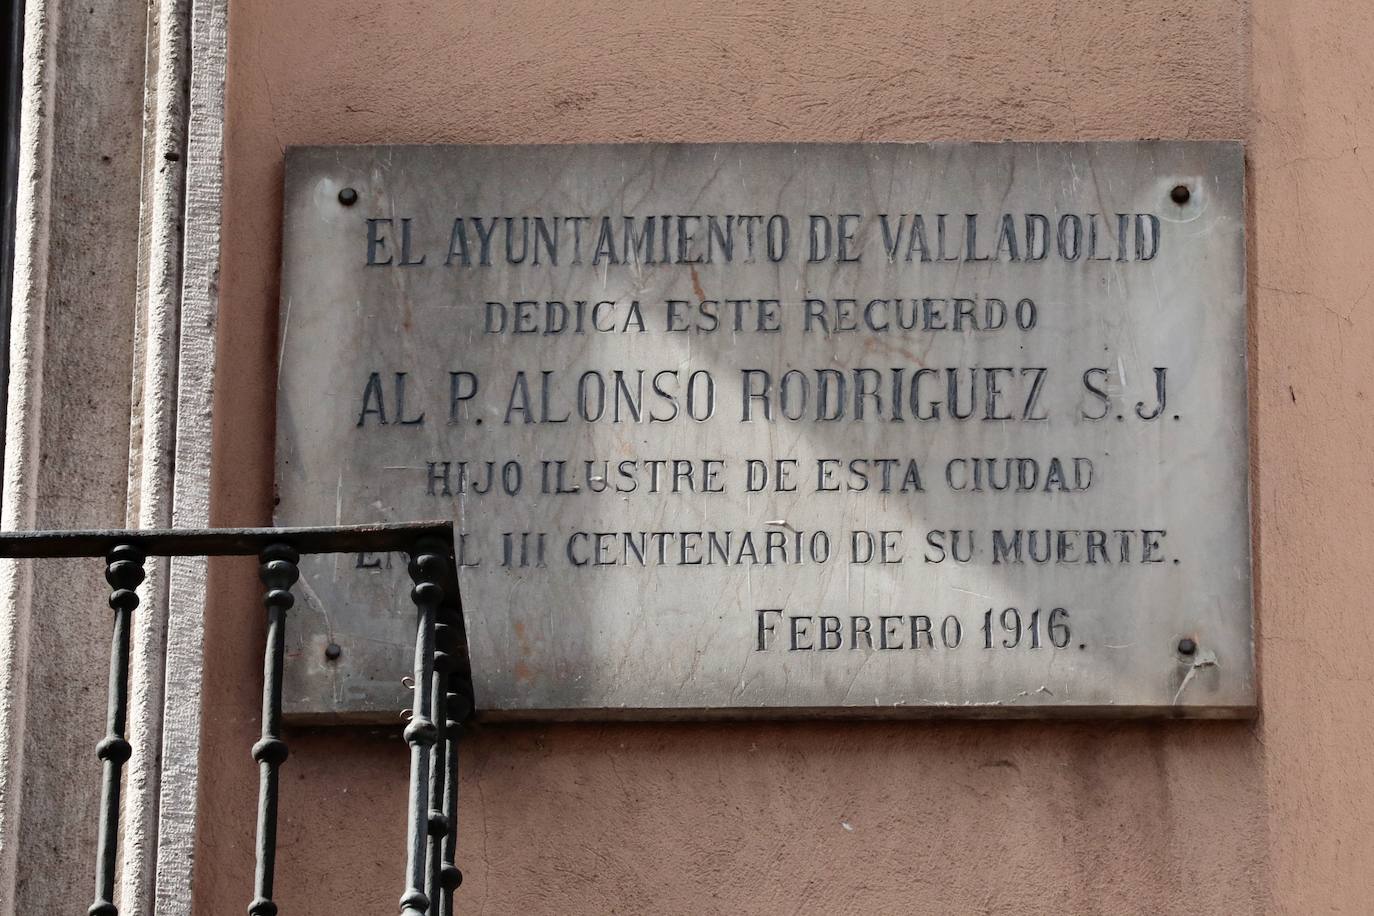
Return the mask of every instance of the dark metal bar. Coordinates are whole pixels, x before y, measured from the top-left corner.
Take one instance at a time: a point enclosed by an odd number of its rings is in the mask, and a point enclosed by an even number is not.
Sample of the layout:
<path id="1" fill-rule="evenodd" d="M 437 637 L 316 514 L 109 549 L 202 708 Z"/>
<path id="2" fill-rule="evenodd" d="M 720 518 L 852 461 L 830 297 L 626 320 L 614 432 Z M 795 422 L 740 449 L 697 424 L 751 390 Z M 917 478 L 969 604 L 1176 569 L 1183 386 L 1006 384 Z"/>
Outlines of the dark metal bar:
<path id="1" fill-rule="evenodd" d="M 64 531 L 0 532 L 0 558 L 35 558 L 103 556 L 119 545 L 137 546 L 145 555 L 170 556 L 252 556 L 275 544 L 287 544 L 301 553 L 408 552 L 419 540 L 436 539 L 448 544 L 452 542 L 453 526 L 451 521 L 430 521 L 417 523 L 285 528 L 95 530 Z"/>
<path id="2" fill-rule="evenodd" d="M 119 823 L 122 767 L 131 755 L 131 747 L 124 734 L 127 720 L 128 682 L 133 611 L 140 602 L 136 590 L 144 579 L 144 554 L 135 547 L 122 544 L 111 549 L 107 556 L 106 580 L 112 589 L 108 604 L 115 612 L 110 660 L 106 735 L 97 746 L 97 757 L 103 761 L 102 787 L 96 873 L 96 897 L 88 912 L 89 916 L 118 916 L 118 909 L 114 902 Z"/>
<path id="3" fill-rule="evenodd" d="M 267 546 L 261 553 L 260 579 L 266 587 L 264 602 L 268 612 L 268 624 L 264 664 L 261 739 L 253 746 L 252 756 L 259 763 L 260 773 L 255 879 L 255 896 L 248 908 L 249 916 L 276 916 L 279 907 L 272 899 L 275 867 L 279 768 L 288 756 L 287 746 L 280 736 L 286 612 L 295 604 L 290 589 L 299 577 L 297 550 L 283 542 Z"/>
<path id="4" fill-rule="evenodd" d="M 451 668 L 452 656 L 443 649 L 447 638 L 445 631 L 449 629 L 442 621 L 436 627 L 432 707 L 436 729 L 436 742 L 431 755 L 429 790 L 427 877 L 425 892 L 432 905 L 441 899 L 442 863 L 442 849 L 449 827 L 444 809 L 446 769 L 442 763 L 446 758 L 447 733 L 445 708 L 448 685 L 448 672 Z"/>
<path id="5" fill-rule="evenodd" d="M 453 893 L 461 879 L 452 865 L 456 842 L 456 821 L 457 787 L 450 782 L 456 778 L 456 744 L 460 723 L 456 721 L 450 700 L 458 683 L 460 662 L 462 623 L 459 607 L 446 602 L 439 612 L 435 632 L 435 654 L 434 715 L 437 728 L 437 739 L 431 765 L 427 896 L 438 913 L 452 914 Z M 453 701 L 463 706 L 459 697 Z"/>
<path id="6" fill-rule="evenodd" d="M 460 741 L 465 722 L 472 712 L 471 699 L 459 686 L 457 677 L 450 675 L 450 690 L 446 699 L 445 741 L 444 745 L 446 777 L 443 803 L 448 829 L 444 839 L 442 854 L 443 862 L 440 875 L 442 897 L 440 916 L 454 916 L 454 893 L 463 881 L 462 871 L 455 865 L 458 837 L 459 767 Z"/>
<path id="7" fill-rule="evenodd" d="M 437 737 L 437 727 L 432 719 L 435 642 L 435 631 L 439 606 L 445 596 L 441 583 L 447 578 L 450 547 L 443 542 L 424 540 L 416 543 L 408 569 L 413 582 L 412 599 L 417 609 L 417 626 L 414 663 L 414 696 L 411 720 L 403 734 L 411 749 L 411 763 L 407 836 L 407 886 L 400 900 L 402 916 L 426 916 L 431 901 L 426 894 L 426 836 L 428 829 L 430 775 L 432 753 Z"/>

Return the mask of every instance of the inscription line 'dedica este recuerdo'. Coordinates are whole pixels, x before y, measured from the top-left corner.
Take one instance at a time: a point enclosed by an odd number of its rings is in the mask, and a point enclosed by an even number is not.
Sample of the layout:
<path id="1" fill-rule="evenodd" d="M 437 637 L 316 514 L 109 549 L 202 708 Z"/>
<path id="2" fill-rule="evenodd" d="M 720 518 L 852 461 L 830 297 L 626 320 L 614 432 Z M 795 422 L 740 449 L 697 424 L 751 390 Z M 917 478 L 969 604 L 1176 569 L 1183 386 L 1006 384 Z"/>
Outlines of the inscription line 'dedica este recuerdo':
<path id="1" fill-rule="evenodd" d="M 1255 709 L 1249 540 L 1243 153 L 1239 143 L 1123 142 L 1117 143 L 327 147 L 286 153 L 277 448 L 278 523 L 297 525 L 452 518 L 477 708 L 488 717 L 1158 715 L 1245 716 Z M 303 559 L 300 609 L 292 617 L 286 707 L 302 719 L 395 720 L 415 635 L 403 556 L 365 555 Z"/>

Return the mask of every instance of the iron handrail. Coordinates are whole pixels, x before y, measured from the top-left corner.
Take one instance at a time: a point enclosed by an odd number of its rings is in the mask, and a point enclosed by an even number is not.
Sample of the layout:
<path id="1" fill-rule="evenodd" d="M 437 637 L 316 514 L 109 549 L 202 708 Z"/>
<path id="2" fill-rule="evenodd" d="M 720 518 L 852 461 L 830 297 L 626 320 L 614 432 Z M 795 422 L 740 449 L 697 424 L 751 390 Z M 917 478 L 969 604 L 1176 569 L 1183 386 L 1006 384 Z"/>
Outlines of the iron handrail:
<path id="1" fill-rule="evenodd" d="M 126 735 L 133 616 L 147 556 L 258 556 L 267 617 L 261 734 L 251 751 L 260 771 L 254 889 L 249 916 L 276 916 L 279 908 L 273 899 L 279 786 L 278 770 L 289 754 L 281 730 L 286 613 L 295 604 L 291 589 L 299 577 L 299 558 L 305 553 L 404 552 L 410 555 L 411 597 L 417 609 L 413 708 L 404 736 L 411 749 L 407 826 L 405 889 L 399 902 L 403 916 L 426 916 L 435 902 L 441 916 L 453 914 L 453 895 L 463 878 L 456 864 L 458 744 L 462 728 L 472 711 L 470 674 L 465 663 L 452 522 L 427 522 L 349 526 L 213 529 L 119 529 L 0 532 L 0 558 L 21 559 L 104 557 L 114 619 L 110 662 L 106 734 L 96 747 L 102 765 L 102 786 L 96 869 L 96 897 L 89 916 L 118 916 L 114 890 L 118 850 L 122 769 L 133 753 Z"/>
<path id="2" fill-rule="evenodd" d="M 229 528 L 219 529 L 106 529 L 0 532 L 0 558 L 62 558 L 106 556 L 113 547 L 123 544 L 131 545 L 152 556 L 250 556 L 275 543 L 288 543 L 303 554 L 348 553 L 359 551 L 406 551 L 424 537 L 452 541 L 453 525 L 448 520 L 407 523 L 342 526 Z"/>

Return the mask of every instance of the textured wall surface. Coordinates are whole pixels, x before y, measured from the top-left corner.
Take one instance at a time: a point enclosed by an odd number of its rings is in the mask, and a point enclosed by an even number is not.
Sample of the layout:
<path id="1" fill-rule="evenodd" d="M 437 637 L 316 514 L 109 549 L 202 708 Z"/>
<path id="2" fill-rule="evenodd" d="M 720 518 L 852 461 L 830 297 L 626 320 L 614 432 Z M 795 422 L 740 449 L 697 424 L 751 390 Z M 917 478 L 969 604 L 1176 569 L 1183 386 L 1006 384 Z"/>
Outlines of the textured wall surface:
<path id="1" fill-rule="evenodd" d="M 1374 95 L 1359 66 L 1374 43 L 1374 12 L 1326 0 L 1291 14 L 1282 0 L 1084 0 L 865 2 L 400 2 L 366 7 L 326 0 L 237 0 L 231 7 L 214 522 L 263 523 L 270 519 L 282 147 L 295 143 L 1188 138 L 1242 138 L 1250 142 L 1255 496 L 1264 716 L 1260 723 L 571 726 L 480 729 L 469 743 L 462 792 L 462 913 L 722 913 L 1365 913 L 1374 897 L 1374 775 L 1369 661 L 1360 641 L 1368 565 L 1359 511 L 1371 503 L 1370 436 L 1369 182 L 1362 144 Z M 398 734 L 339 731 L 295 733 L 284 774 L 279 899 L 285 913 L 388 912 L 400 891 L 406 750 Z M 232 912 L 249 900 L 261 629 L 252 564 L 212 567 L 198 913 Z"/>
<path id="2" fill-rule="evenodd" d="M 130 370 L 137 344 L 138 247 L 143 86 L 148 9 L 141 0 L 84 4 L 61 0 L 29 0 L 24 55 L 24 122 L 20 133 L 12 338 L 3 502 L 0 525 L 5 530 L 119 526 L 125 519 L 129 462 Z M 0 797 L 0 912 L 35 912 L 89 895 L 99 807 L 99 764 L 93 750 L 105 733 L 105 673 L 108 668 L 111 618 L 101 563 L 78 560 L 9 564 L 0 577 L 0 703 Z"/>
<path id="3" fill-rule="evenodd" d="M 1374 8 L 1331 2 L 1297 6 L 1277 0 L 1256 2 L 1253 33 L 1252 298 L 1256 347 L 1252 388 L 1258 436 L 1254 454 L 1264 711 L 1259 758 L 1264 769 L 1269 829 L 1266 882 L 1276 912 L 1368 913 L 1374 903 L 1374 767 L 1369 764 L 1374 743 L 1374 666 L 1363 638 L 1370 611 L 1370 532 L 1365 522 L 1374 492 L 1368 457 L 1374 444 L 1374 368 L 1374 304 L 1368 297 L 1374 263 L 1368 214 L 1374 201 L 1374 152 L 1367 139 L 1374 131 L 1374 83 L 1364 62 L 1374 41 Z"/>

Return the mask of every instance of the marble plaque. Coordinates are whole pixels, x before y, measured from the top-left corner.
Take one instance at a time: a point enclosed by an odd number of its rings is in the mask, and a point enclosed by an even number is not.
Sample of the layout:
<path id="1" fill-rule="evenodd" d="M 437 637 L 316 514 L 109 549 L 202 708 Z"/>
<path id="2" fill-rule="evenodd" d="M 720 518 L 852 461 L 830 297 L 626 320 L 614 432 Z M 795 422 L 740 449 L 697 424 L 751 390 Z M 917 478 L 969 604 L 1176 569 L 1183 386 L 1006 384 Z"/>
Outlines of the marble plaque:
<path id="1" fill-rule="evenodd" d="M 298 525 L 454 519 L 477 708 L 489 717 L 1250 715 L 1255 709 L 1249 521 L 1243 148 L 1234 142 L 826 145 L 396 146 L 293 148 L 286 153 L 277 448 L 278 524 Z M 402 555 L 308 558 L 291 621 L 286 707 L 299 717 L 393 720 L 404 705 L 414 626 Z"/>

